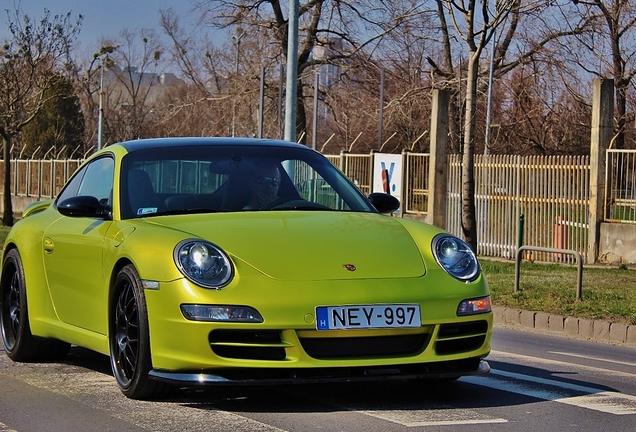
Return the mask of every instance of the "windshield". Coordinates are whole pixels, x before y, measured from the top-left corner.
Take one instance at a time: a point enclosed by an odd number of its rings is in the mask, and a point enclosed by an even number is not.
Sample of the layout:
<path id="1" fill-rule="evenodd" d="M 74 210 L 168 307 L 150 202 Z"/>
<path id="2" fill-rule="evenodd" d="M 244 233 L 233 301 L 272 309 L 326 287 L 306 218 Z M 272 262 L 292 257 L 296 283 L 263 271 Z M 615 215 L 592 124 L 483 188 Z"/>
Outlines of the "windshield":
<path id="1" fill-rule="evenodd" d="M 256 145 L 194 145 L 190 146 L 166 147 L 135 151 L 125 157 L 122 163 L 120 190 L 122 215 L 123 219 L 170 214 L 202 212 L 230 212 L 284 210 L 309 210 L 375 212 L 375 210 L 353 184 L 323 156 L 309 149 Z"/>

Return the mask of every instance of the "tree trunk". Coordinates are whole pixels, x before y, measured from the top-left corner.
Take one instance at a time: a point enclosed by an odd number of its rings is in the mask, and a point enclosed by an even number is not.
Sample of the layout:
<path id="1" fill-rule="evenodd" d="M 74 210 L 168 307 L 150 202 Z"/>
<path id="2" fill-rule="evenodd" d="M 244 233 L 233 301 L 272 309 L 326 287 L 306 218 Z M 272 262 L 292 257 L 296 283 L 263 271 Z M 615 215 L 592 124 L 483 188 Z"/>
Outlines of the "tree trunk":
<path id="1" fill-rule="evenodd" d="M 474 159 L 475 137 L 475 127 L 476 95 L 478 71 L 478 64 L 479 56 L 473 52 L 469 56 L 467 76 L 466 105 L 466 112 L 464 124 L 464 135 L 462 165 L 462 229 L 465 240 L 476 253 L 477 250 L 477 234 L 476 221 L 475 194 Z"/>
<path id="2" fill-rule="evenodd" d="M 13 215 L 11 191 L 11 163 L 10 152 L 12 145 L 12 137 L 8 132 L 4 137 L 3 159 L 5 163 L 3 195 L 3 204 L 4 208 L 2 221 L 5 226 L 13 226 Z"/>

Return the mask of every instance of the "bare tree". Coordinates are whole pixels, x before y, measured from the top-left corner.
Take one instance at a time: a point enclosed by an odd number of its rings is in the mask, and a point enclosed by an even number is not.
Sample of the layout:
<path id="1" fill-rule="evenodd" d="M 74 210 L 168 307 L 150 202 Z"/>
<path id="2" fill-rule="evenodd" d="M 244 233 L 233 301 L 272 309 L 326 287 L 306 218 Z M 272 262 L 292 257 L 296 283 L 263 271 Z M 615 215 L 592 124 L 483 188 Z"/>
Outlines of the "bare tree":
<path id="1" fill-rule="evenodd" d="M 633 79 L 636 74 L 636 52 L 634 48 L 636 41 L 636 3 L 628 0 L 574 0 L 574 4 L 578 5 L 580 15 L 590 20 L 589 32 L 579 35 L 576 56 L 569 56 L 571 61 L 575 61 L 584 72 L 599 78 L 613 78 L 615 87 L 616 132 L 613 142 L 614 148 L 624 148 L 627 126 L 633 119 L 627 112 L 627 105 L 628 93 Z M 562 56 L 572 52 L 570 46 L 570 50 L 562 50 Z"/>
<path id="2" fill-rule="evenodd" d="M 305 105 L 305 85 L 303 74 L 325 64 L 340 64 L 346 72 L 346 60 L 380 41 L 383 37 L 400 27 L 403 22 L 420 13 L 420 5 L 417 1 L 395 2 L 370 2 L 359 0 L 311 0 L 299 5 L 299 31 L 298 76 L 296 136 L 301 136 L 307 132 L 307 111 Z M 257 28 L 262 30 L 254 33 L 262 37 L 266 35 L 271 37 L 271 42 L 277 46 L 278 55 L 287 56 L 288 22 L 284 1 L 276 0 L 236 2 L 225 0 L 216 1 L 202 0 L 197 3 L 207 20 L 213 24 L 224 28 L 240 26 L 246 29 Z M 317 57 L 312 55 L 318 46 L 323 48 L 324 55 Z"/>
<path id="3" fill-rule="evenodd" d="M 542 0 L 523 2 L 519 0 L 500 0 L 492 3 L 487 0 L 436 0 L 439 5 L 440 26 L 443 38 L 442 43 L 443 49 L 439 51 L 440 58 L 429 57 L 434 75 L 442 78 L 447 85 L 453 86 L 453 82 L 465 82 L 465 96 L 450 106 L 457 109 L 463 102 L 462 179 L 462 227 L 465 238 L 474 249 L 477 245 L 474 194 L 474 173 L 473 162 L 476 145 L 478 110 L 479 95 L 485 94 L 488 89 L 489 81 L 479 77 L 486 77 L 489 67 L 493 68 L 495 78 L 500 78 L 519 67 L 543 61 L 547 64 L 555 61 L 546 54 L 548 46 L 572 35 L 583 33 L 589 23 L 589 19 L 571 16 L 572 3 L 546 2 Z M 466 52 L 464 56 L 459 55 L 466 64 L 454 70 L 452 53 L 458 49 L 456 42 L 452 42 L 458 38 L 463 41 Z M 497 43 L 491 63 L 485 67 L 479 63 L 486 47 L 490 42 Z M 460 113 L 452 113 L 452 118 L 460 117 Z M 461 94 L 461 88 L 454 93 Z"/>
<path id="4" fill-rule="evenodd" d="M 52 16 L 46 9 L 42 18 L 37 22 L 17 9 L 7 13 L 10 36 L 0 49 L 0 134 L 3 140 L 3 158 L 5 163 L 3 192 L 4 202 L 3 223 L 8 226 L 13 224 L 13 214 L 10 183 L 11 179 L 10 159 L 15 136 L 35 118 L 47 101 L 61 96 L 53 90 L 58 71 L 64 69 L 65 64 L 71 63 L 70 58 L 71 47 L 79 32 L 81 23 L 81 16 L 73 20 L 70 14 Z"/>
<path id="5" fill-rule="evenodd" d="M 110 56 L 117 47 L 112 45 L 110 41 L 102 41 L 102 43 L 97 51 L 92 54 L 89 62 L 83 64 L 80 60 L 72 65 L 72 73 L 70 77 L 74 84 L 84 115 L 85 122 L 84 141 L 84 147 L 81 154 L 84 154 L 96 148 L 99 141 L 98 135 L 99 101 L 99 95 L 102 90 L 102 71 L 111 65 Z"/>
<path id="6" fill-rule="evenodd" d="M 426 8 L 426 6 L 435 6 L 433 2 L 423 3 L 418 13 L 402 23 L 399 28 L 387 35 L 377 49 L 376 61 L 385 71 L 385 90 L 387 102 L 384 108 L 384 125 L 388 141 L 384 140 L 385 150 L 399 151 L 403 149 L 427 149 L 428 140 L 424 138 L 429 127 L 432 81 L 428 73 L 429 65 L 427 58 L 440 49 L 438 15 L 435 7 Z M 391 139 L 394 133 L 398 135 Z"/>
<path id="7" fill-rule="evenodd" d="M 185 29 L 180 26 L 178 18 L 171 9 L 161 11 L 161 25 L 164 32 L 171 40 L 171 55 L 189 89 L 187 93 L 182 92 L 183 100 L 176 99 L 170 108 L 165 112 L 166 116 L 177 115 L 183 110 L 200 110 L 207 113 L 198 133 L 225 135 L 234 134 L 244 136 L 256 135 L 258 130 L 259 88 L 262 68 L 266 69 L 265 116 L 269 115 L 269 121 L 265 122 L 265 136 L 277 136 L 275 113 L 278 88 L 271 84 L 271 78 L 278 74 L 278 58 L 280 54 L 272 48 L 270 33 L 258 27 L 239 27 L 220 44 L 216 45 L 208 39 L 206 33 L 197 29 Z"/>
<path id="8" fill-rule="evenodd" d="M 445 5 L 456 32 L 466 44 L 467 50 L 467 65 L 463 147 L 462 152 L 462 230 L 466 240 L 473 250 L 477 250 L 477 235 L 476 214 L 474 196 L 475 191 L 474 162 L 476 113 L 480 59 L 484 49 L 492 37 L 494 32 L 506 19 L 512 10 L 519 8 L 519 0 L 502 0 L 498 2 L 495 10 L 491 9 L 487 0 L 447 0 Z"/>
<path id="9" fill-rule="evenodd" d="M 549 66 L 544 63 L 534 68 L 532 64 L 518 67 L 496 83 L 494 110 L 498 112 L 498 123 L 494 129 L 496 133 L 491 145 L 491 152 L 502 154 L 556 155 L 589 154 L 590 123 L 591 109 L 588 102 L 567 90 L 574 83 L 565 83 L 565 76 L 560 75 L 556 65 Z M 506 95 L 503 100 L 500 95 Z"/>
<path id="10" fill-rule="evenodd" d="M 147 136 L 146 127 L 154 106 L 163 88 L 161 80 L 161 75 L 163 71 L 161 59 L 163 47 L 155 30 L 145 29 L 140 30 L 125 30 L 120 33 L 119 41 L 109 44 L 118 47 L 109 56 L 109 61 L 106 65 L 105 80 L 106 95 L 105 122 L 109 142 L 113 142 L 138 138 Z"/>

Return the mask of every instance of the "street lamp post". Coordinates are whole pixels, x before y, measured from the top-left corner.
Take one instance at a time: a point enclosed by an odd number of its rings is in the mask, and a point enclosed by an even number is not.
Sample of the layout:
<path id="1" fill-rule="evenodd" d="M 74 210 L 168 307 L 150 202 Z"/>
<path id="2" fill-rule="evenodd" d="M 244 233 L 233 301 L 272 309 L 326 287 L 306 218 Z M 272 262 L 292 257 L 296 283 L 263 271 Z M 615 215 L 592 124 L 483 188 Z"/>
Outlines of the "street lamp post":
<path id="1" fill-rule="evenodd" d="M 103 119 L 103 89 L 104 67 L 104 61 L 102 56 L 101 61 L 100 70 L 100 83 L 99 98 L 98 121 L 98 141 L 97 150 L 100 150 L 102 147 L 102 141 Z"/>
<path id="2" fill-rule="evenodd" d="M 286 85 L 285 122 L 284 140 L 289 141 L 296 141 L 296 109 L 297 99 L 298 53 L 298 38 L 299 4 L 299 0 L 290 0 L 288 26 L 287 70 Z"/>
<path id="3" fill-rule="evenodd" d="M 100 150 L 103 146 L 103 107 L 104 85 L 104 70 L 107 65 L 113 65 L 110 61 L 109 54 L 113 53 L 117 48 L 117 46 L 109 45 L 101 46 L 99 53 L 94 54 L 95 59 L 99 58 L 100 62 L 100 76 L 99 97 L 98 120 L 98 137 L 97 150 Z"/>
<path id="4" fill-rule="evenodd" d="M 235 72 L 235 79 L 238 83 L 239 67 L 240 43 L 242 38 L 245 34 L 245 32 L 241 32 L 240 35 L 237 31 L 237 34 L 232 36 L 232 38 L 236 44 Z M 232 128 L 231 134 L 233 138 L 235 135 L 235 125 L 237 113 L 236 97 L 236 93 L 235 91 L 233 98 Z"/>

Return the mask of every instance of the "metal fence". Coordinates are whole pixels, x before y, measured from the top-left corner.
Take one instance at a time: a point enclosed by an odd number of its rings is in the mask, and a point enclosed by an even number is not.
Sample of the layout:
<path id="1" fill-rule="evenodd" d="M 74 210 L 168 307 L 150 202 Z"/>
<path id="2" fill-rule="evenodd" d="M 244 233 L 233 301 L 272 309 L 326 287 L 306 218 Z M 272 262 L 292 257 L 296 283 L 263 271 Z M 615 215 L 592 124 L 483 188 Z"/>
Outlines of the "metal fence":
<path id="1" fill-rule="evenodd" d="M 562 156 L 556 157 L 493 155 L 476 155 L 475 160 L 475 196 L 478 236 L 478 254 L 513 258 L 519 243 L 521 214 L 523 217 L 523 243 L 541 247 L 571 249 L 587 256 L 590 185 L 589 181 L 590 165 L 588 156 Z M 636 150 L 607 150 L 605 215 L 606 221 L 636 223 Z M 82 160 L 12 160 L 12 193 L 16 196 L 44 199 L 56 197 L 69 176 L 77 169 Z M 402 202 L 402 216 L 424 217 L 427 213 L 429 193 L 428 184 L 430 154 L 404 152 L 403 157 Z M 344 152 L 339 155 L 327 155 L 330 161 L 337 166 L 367 195 L 373 188 L 373 154 L 351 154 Z M 445 229 L 461 237 L 461 155 L 449 155 L 448 162 L 447 219 Z M 542 261 L 560 261 L 568 258 L 559 254 L 534 252 L 532 258 Z M 0 160 L 0 179 L 4 174 L 4 163 Z"/>
<path id="2" fill-rule="evenodd" d="M 606 220 L 614 222 L 629 223 L 636 223 L 636 150 L 608 150 L 606 161 L 606 177 L 605 204 L 604 215 Z"/>
<path id="3" fill-rule="evenodd" d="M 72 175 L 82 162 L 81 158 L 72 160 L 11 160 L 11 174 L 12 180 L 11 187 L 13 195 L 23 197 L 31 197 L 35 199 L 49 199 L 55 197 L 63 187 L 67 179 Z M 0 161 L 0 178 L 4 178 L 4 161 Z"/>
<path id="4" fill-rule="evenodd" d="M 352 154 L 344 153 L 341 155 L 342 161 L 340 167 L 344 174 L 356 184 L 356 185 L 366 196 L 372 192 L 372 172 L 373 174 L 372 158 L 370 155 L 358 154 Z"/>
<path id="5" fill-rule="evenodd" d="M 428 213 L 428 206 L 429 190 L 428 181 L 430 161 L 430 155 L 427 153 L 404 153 L 404 171 L 402 209 L 403 214 L 409 214 L 418 215 L 425 217 Z"/>
<path id="6" fill-rule="evenodd" d="M 478 236 L 478 254 L 503 257 L 513 259 L 518 246 L 524 244 L 547 248 L 572 249 L 587 257 L 588 238 L 589 184 L 589 156 L 535 156 L 479 155 L 475 157 L 475 196 Z M 461 236 L 461 155 L 450 155 L 449 160 L 449 170 L 447 220 L 446 230 Z M 551 262 L 569 260 L 567 255 L 543 252 L 529 252 L 527 258 Z"/>

